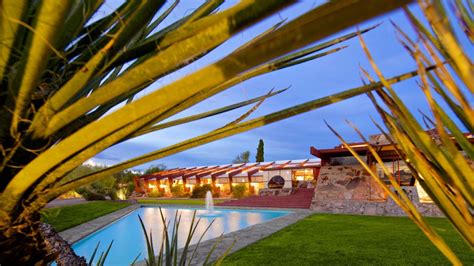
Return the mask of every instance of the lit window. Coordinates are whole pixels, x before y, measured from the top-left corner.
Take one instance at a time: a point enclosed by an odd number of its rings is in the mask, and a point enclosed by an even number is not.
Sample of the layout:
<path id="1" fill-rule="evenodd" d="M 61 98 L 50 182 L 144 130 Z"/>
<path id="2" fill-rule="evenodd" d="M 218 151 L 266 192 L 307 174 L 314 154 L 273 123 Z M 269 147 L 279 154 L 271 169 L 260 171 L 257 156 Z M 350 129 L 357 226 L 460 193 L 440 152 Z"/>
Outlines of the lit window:
<path id="1" fill-rule="evenodd" d="M 311 169 L 299 169 L 297 170 L 293 170 L 292 173 L 292 179 L 296 181 L 309 181 L 314 180 L 313 170 Z"/>

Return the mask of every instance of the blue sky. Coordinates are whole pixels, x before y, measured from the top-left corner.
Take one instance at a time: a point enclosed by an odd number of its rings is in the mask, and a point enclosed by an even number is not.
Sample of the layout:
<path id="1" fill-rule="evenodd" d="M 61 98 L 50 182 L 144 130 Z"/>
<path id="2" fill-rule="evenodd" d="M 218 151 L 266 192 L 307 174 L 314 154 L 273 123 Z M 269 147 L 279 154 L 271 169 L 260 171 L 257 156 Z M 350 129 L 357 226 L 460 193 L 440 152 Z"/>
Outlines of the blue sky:
<path id="1" fill-rule="evenodd" d="M 275 160 L 312 158 L 309 152 L 310 145 L 319 148 L 330 148 L 340 143 L 324 124 L 324 119 L 337 129 L 348 141 L 360 141 L 352 130 L 344 123 L 345 119 L 352 121 L 367 135 L 379 133 L 369 118 L 380 119 L 365 94 L 351 99 L 260 128 L 179 153 L 135 168 L 143 169 L 152 164 L 164 163 L 168 168 L 229 163 L 241 152 L 249 150 L 253 161 L 259 138 L 265 141 L 265 161 Z M 289 90 L 264 102 L 262 106 L 249 117 L 254 118 L 275 111 L 361 85 L 359 66 L 371 69 L 357 38 L 341 44 L 350 46 L 341 51 L 319 59 L 252 79 L 231 88 L 183 112 L 171 119 L 210 110 L 264 94 L 273 88 L 280 89 L 291 86 Z M 100 163 L 112 164 L 150 152 L 211 131 L 233 120 L 249 109 L 243 108 L 228 113 L 136 138 L 110 148 L 96 156 L 93 160 Z M 415 63 L 404 50 L 397 40 L 394 28 L 390 23 L 391 19 L 413 36 L 410 26 L 402 11 L 396 11 L 357 26 L 363 28 L 382 22 L 380 26 L 368 33 L 364 34 L 364 38 L 376 62 L 387 78 L 415 69 Z M 266 29 L 285 18 L 290 20 L 319 5 L 321 1 L 299 1 L 298 3 L 238 34 L 205 57 L 153 84 L 140 95 L 144 95 L 221 58 Z M 415 82 L 415 78 L 394 86 L 404 101 L 414 112 L 418 109 L 429 112 L 423 95 Z M 163 26 L 189 13 L 198 6 L 199 1 L 183 0 Z M 104 13 L 117 6 L 118 2 L 111 1 L 100 11 Z M 235 1 L 225 2 L 221 9 L 231 6 Z M 412 10 L 421 17 L 417 6 L 410 6 Z M 336 35 L 341 35 L 357 29 L 351 28 Z"/>

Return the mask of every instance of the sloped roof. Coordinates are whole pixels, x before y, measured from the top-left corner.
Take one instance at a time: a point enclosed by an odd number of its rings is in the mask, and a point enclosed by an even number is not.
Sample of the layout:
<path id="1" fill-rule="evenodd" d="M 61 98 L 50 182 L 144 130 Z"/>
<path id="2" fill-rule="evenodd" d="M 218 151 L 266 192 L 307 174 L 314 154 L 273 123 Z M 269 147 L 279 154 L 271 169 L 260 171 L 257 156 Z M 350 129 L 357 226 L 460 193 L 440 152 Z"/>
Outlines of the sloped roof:
<path id="1" fill-rule="evenodd" d="M 230 177 L 244 177 L 255 175 L 261 175 L 263 171 L 300 168 L 312 168 L 320 166 L 320 159 L 301 159 L 299 160 L 293 160 L 273 161 L 257 163 L 249 163 L 231 164 L 193 167 L 179 168 L 175 168 L 161 171 L 156 173 L 140 176 L 140 178 L 147 179 L 178 178 L 182 177 L 191 178 L 208 178 L 213 177 L 217 178 Z"/>

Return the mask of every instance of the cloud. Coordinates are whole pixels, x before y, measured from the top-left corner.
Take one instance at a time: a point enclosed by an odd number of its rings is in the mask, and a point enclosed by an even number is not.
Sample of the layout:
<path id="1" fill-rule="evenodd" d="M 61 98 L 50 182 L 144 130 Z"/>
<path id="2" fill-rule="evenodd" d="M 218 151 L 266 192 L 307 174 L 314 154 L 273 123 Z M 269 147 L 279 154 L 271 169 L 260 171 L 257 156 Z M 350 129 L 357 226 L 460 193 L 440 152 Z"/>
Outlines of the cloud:
<path id="1" fill-rule="evenodd" d="M 185 151 L 135 168 L 143 169 L 152 164 L 163 163 L 171 167 L 179 167 L 230 163 L 235 156 L 246 150 L 251 151 L 253 159 L 259 138 L 265 140 L 265 160 L 277 160 L 311 158 L 308 147 L 329 148 L 340 143 L 324 124 L 324 119 L 333 126 L 349 141 L 360 141 L 354 131 L 345 124 L 345 119 L 351 120 L 367 135 L 379 133 L 371 121 L 370 116 L 379 119 L 376 111 L 367 97 L 363 95 L 325 107 L 231 137 Z M 345 43 L 349 47 L 337 53 L 290 68 L 275 72 L 243 82 L 168 119 L 170 120 L 214 109 L 264 94 L 271 88 L 280 89 L 291 85 L 291 89 L 275 97 L 269 99 L 255 112 L 251 115 L 250 119 L 361 85 L 358 67 L 362 66 L 372 73 L 371 68 L 356 38 Z M 112 164 L 139 156 L 144 154 L 208 132 L 232 121 L 250 108 L 246 107 L 210 118 L 164 130 L 133 139 L 110 148 L 96 156 L 93 160 Z M 212 63 L 226 55 L 242 44 L 279 21 L 284 17 L 291 19 L 314 7 L 312 1 L 302 1 L 295 5 L 235 36 L 205 57 L 155 83 L 138 96 L 142 96 Z M 376 60 L 386 77 L 413 70 L 414 64 L 397 41 L 391 23 L 385 23 L 363 36 Z M 418 89 L 413 81 L 406 81 L 395 87 L 400 96 L 410 108 L 425 110 L 426 106 Z M 361 24 L 361 29 L 392 18 L 404 29 L 409 26 L 402 12 L 398 11 Z M 177 10 L 178 14 L 185 14 L 187 9 L 184 5 L 180 5 Z M 352 28 L 336 35 L 356 30 Z M 169 24 L 168 19 L 163 25 Z"/>

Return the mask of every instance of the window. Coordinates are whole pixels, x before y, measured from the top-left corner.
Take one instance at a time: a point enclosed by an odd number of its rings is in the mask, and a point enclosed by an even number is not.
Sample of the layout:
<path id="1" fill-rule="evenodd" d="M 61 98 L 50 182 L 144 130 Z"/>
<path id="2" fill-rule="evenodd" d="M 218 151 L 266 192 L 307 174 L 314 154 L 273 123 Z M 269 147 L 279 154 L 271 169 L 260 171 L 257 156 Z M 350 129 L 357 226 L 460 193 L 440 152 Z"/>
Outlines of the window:
<path id="1" fill-rule="evenodd" d="M 217 184 L 227 184 L 229 183 L 229 179 L 227 178 L 217 178 L 216 181 Z"/>
<path id="2" fill-rule="evenodd" d="M 207 184 L 211 184 L 212 180 L 209 178 L 202 178 L 200 179 L 201 185 Z"/>
<path id="3" fill-rule="evenodd" d="M 396 180 L 399 185 L 404 186 L 414 186 L 414 181 L 415 181 L 408 167 L 403 160 L 392 160 L 392 161 L 384 162 L 384 166 L 391 172 L 393 176 Z M 384 172 L 381 166 L 377 163 L 376 166 L 377 171 L 378 175 L 386 184 L 390 184 L 389 178 L 388 177 Z"/>
<path id="4" fill-rule="evenodd" d="M 313 169 L 309 168 L 305 169 L 301 169 L 293 170 L 292 173 L 292 180 L 297 181 L 309 181 L 314 180 Z"/>
<path id="5" fill-rule="evenodd" d="M 246 177 L 233 177 L 232 180 L 233 183 L 246 183 L 248 182 L 248 178 Z"/>
<path id="6" fill-rule="evenodd" d="M 183 184 L 183 183 L 182 179 L 174 179 L 173 181 L 173 185 Z"/>
<path id="7" fill-rule="evenodd" d="M 348 156 L 344 157 L 331 157 L 329 160 L 329 165 L 333 166 L 342 165 L 359 165 L 359 163 L 355 157 L 351 156 Z M 367 156 L 360 156 L 360 157 L 362 160 L 367 161 Z"/>

